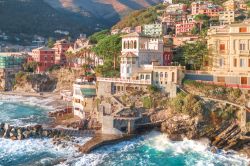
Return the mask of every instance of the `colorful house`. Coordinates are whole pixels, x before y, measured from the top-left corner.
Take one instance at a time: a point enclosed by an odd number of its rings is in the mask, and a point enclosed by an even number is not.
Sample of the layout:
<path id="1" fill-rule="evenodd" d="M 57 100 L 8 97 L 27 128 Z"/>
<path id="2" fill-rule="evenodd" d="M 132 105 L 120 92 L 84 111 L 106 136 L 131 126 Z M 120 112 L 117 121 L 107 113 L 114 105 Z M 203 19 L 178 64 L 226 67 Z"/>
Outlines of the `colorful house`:
<path id="1" fill-rule="evenodd" d="M 66 52 L 69 48 L 71 45 L 72 44 L 65 39 L 60 40 L 56 41 L 56 43 L 55 43 L 53 48 L 55 51 L 55 64 L 61 65 L 65 65 L 67 62 L 66 56 Z"/>
<path id="2" fill-rule="evenodd" d="M 39 47 L 41 48 L 33 49 L 32 51 L 32 55 L 31 53 L 32 59 L 32 61 L 38 62 L 37 72 L 40 73 L 44 72 L 55 64 L 55 50 L 47 47 Z"/>

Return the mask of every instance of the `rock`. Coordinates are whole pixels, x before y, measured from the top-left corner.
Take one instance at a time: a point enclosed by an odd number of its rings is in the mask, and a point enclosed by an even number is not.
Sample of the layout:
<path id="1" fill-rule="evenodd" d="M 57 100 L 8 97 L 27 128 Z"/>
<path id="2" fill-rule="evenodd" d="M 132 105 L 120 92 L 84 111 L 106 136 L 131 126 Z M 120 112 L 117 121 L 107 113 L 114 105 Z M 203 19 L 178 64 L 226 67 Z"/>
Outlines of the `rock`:
<path id="1" fill-rule="evenodd" d="M 4 124 L 4 129 L 5 131 L 10 130 L 11 126 L 10 128 L 10 125 L 7 123 Z"/>
<path id="2" fill-rule="evenodd" d="M 43 131 L 42 132 L 42 136 L 44 137 L 48 137 L 49 136 L 49 132 L 45 130 Z"/>
<path id="3" fill-rule="evenodd" d="M 23 132 L 24 139 L 25 138 L 30 138 L 31 134 L 30 131 L 27 130 Z"/>
<path id="4" fill-rule="evenodd" d="M 23 140 L 24 136 L 21 134 L 20 133 L 17 137 L 18 140 Z"/>
<path id="5" fill-rule="evenodd" d="M 16 137 L 17 136 L 17 132 L 15 128 L 12 128 L 10 132 L 10 137 Z"/>
<path id="6" fill-rule="evenodd" d="M 15 136 L 11 136 L 10 139 L 13 140 L 17 140 L 17 137 Z"/>
<path id="7" fill-rule="evenodd" d="M 0 137 L 3 137 L 4 133 L 4 129 L 2 128 L 0 128 Z"/>
<path id="8" fill-rule="evenodd" d="M 6 130 L 3 136 L 3 138 L 10 138 L 10 131 L 8 130 Z"/>
<path id="9" fill-rule="evenodd" d="M 0 129 L 4 129 L 5 124 L 4 123 L 0 123 Z"/>

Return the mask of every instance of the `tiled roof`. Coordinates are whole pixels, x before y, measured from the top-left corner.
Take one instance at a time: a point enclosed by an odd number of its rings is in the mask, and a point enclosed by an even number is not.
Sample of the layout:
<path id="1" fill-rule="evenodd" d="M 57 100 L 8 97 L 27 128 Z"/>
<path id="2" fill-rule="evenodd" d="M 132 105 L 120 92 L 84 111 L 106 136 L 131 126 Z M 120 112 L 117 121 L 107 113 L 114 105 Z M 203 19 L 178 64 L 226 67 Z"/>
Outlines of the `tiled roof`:
<path id="1" fill-rule="evenodd" d="M 40 48 L 36 48 L 35 50 L 46 51 L 53 51 L 55 50 L 48 47 L 38 47 Z"/>

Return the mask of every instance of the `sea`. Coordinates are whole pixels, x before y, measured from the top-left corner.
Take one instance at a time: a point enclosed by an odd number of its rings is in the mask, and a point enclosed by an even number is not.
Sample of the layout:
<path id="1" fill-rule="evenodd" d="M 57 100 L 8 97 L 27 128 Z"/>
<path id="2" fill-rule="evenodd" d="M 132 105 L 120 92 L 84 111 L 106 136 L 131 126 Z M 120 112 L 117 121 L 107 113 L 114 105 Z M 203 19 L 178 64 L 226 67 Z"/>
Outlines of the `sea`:
<path id="1" fill-rule="evenodd" d="M 53 143 L 53 139 L 32 139 L 12 141 L 13 140 L 0 138 L 0 166 L 48 166 L 52 165 L 65 166 L 247 166 L 250 164 L 250 160 L 245 157 L 240 155 L 233 151 L 227 151 L 219 150 L 216 152 L 211 152 L 211 148 L 209 145 L 209 141 L 205 139 L 201 140 L 190 140 L 186 139 L 182 141 L 173 141 L 169 140 L 167 135 L 156 131 L 152 131 L 146 134 L 127 141 L 105 146 L 98 149 L 89 154 L 82 154 L 78 152 L 77 145 L 82 145 L 92 138 L 75 138 L 70 141 L 64 142 L 58 145 Z M 14 125 L 24 126 L 34 124 L 44 124 L 53 123 L 53 120 L 46 115 L 51 108 L 42 107 L 43 101 L 32 98 L 23 100 L 22 98 L 8 98 L 8 100 L 3 100 L 0 95 L 0 122 L 7 122 Z"/>

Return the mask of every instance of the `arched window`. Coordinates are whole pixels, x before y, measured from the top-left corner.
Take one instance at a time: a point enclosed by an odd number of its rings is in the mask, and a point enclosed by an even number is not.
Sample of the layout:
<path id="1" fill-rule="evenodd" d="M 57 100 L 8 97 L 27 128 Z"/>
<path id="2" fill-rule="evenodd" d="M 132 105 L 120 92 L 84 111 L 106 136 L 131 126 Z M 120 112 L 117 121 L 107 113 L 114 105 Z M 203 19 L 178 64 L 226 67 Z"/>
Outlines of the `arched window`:
<path id="1" fill-rule="evenodd" d="M 133 49 L 133 41 L 130 41 L 130 43 L 129 48 L 132 49 Z"/>
<path id="2" fill-rule="evenodd" d="M 137 47 L 137 41 L 135 39 L 134 44 L 134 49 L 138 48 Z"/>

